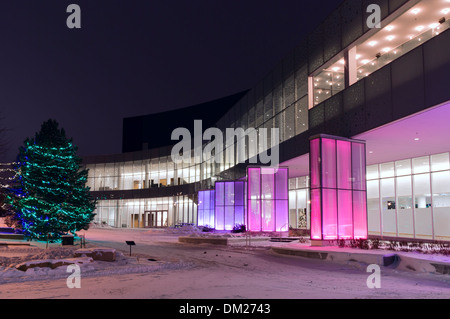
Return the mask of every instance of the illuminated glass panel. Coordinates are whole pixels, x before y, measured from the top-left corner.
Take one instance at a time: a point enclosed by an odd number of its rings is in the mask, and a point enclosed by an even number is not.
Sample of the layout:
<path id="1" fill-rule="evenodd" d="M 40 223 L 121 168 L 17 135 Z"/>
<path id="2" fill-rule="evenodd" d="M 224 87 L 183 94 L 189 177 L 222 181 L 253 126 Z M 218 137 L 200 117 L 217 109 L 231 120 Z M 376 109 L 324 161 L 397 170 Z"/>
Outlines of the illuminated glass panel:
<path id="1" fill-rule="evenodd" d="M 367 238 L 366 178 L 365 155 L 365 146 L 364 142 L 325 135 L 320 135 L 311 139 L 310 144 L 311 215 L 311 240 L 327 240 L 361 238 Z M 320 149 L 320 154 L 316 151 Z"/>

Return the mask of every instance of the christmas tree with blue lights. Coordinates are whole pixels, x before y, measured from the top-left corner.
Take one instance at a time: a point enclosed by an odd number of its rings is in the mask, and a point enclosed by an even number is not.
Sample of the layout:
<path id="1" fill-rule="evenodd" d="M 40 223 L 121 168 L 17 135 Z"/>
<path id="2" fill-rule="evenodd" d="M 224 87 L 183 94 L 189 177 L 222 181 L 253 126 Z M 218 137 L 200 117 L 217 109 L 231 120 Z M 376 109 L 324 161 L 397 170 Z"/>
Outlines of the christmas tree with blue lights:
<path id="1" fill-rule="evenodd" d="M 9 192 L 8 201 L 20 223 L 25 236 L 31 239 L 56 241 L 66 234 L 74 234 L 81 229 L 88 229 L 90 223 L 94 217 L 93 213 L 96 203 L 91 196 L 86 185 L 88 170 L 81 168 L 81 158 L 76 155 L 77 147 L 73 144 L 71 139 L 66 138 L 65 130 L 54 120 L 48 120 L 42 124 L 41 130 L 37 132 L 34 139 L 25 139 L 24 146 L 20 147 L 16 168 L 15 185 Z"/>

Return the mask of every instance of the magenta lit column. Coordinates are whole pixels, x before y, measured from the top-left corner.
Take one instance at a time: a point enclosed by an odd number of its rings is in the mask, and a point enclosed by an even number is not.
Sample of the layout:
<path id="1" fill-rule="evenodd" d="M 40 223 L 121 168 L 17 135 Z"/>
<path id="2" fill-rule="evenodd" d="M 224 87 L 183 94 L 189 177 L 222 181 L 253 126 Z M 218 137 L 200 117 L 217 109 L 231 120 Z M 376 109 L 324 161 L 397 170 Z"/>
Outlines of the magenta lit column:
<path id="1" fill-rule="evenodd" d="M 258 168 L 260 167 L 249 167 L 247 173 L 248 217 L 248 230 L 253 231 L 265 231 L 269 232 L 276 231 L 288 231 L 289 223 L 288 190 L 288 169 L 285 167 L 274 168 L 268 167 Z"/>
<path id="2" fill-rule="evenodd" d="M 365 176 L 365 143 L 362 141 L 321 134 L 310 138 L 310 176 L 311 186 L 310 190 L 311 206 L 311 240 L 328 240 L 362 238 L 367 238 L 367 218 Z"/>

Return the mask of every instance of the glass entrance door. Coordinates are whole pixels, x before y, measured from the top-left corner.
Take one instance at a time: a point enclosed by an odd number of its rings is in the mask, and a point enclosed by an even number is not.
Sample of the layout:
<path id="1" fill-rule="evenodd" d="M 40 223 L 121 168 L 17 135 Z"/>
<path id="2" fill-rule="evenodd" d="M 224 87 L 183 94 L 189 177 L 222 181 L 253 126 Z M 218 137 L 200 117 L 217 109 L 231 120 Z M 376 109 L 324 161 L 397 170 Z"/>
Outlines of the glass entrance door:
<path id="1" fill-rule="evenodd" d="M 145 213 L 147 213 L 147 227 L 154 228 L 159 228 L 168 227 L 168 211 L 166 210 L 157 210 L 153 211 L 149 211 Z"/>

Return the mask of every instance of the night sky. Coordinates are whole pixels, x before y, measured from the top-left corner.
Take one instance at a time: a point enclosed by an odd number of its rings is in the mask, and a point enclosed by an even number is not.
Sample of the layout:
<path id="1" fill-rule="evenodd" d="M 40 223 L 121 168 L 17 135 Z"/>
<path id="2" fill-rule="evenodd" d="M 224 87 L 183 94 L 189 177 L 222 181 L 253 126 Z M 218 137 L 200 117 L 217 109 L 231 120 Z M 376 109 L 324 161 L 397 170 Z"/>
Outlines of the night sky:
<path id="1" fill-rule="evenodd" d="M 50 118 L 56 119 L 79 148 L 79 156 L 121 153 L 122 118 L 175 109 L 213 100 L 253 87 L 264 75 L 337 7 L 343 0 L 145 0 L 70 0 L 2 0 L 0 4 L 0 34 L 1 38 L 0 59 L 0 125 L 10 130 L 3 138 L 9 145 L 9 150 L 0 160 L 4 162 L 14 160 L 26 137 L 33 137 L 44 121 Z M 66 8 L 71 2 L 81 6 L 81 29 L 68 29 Z"/>

